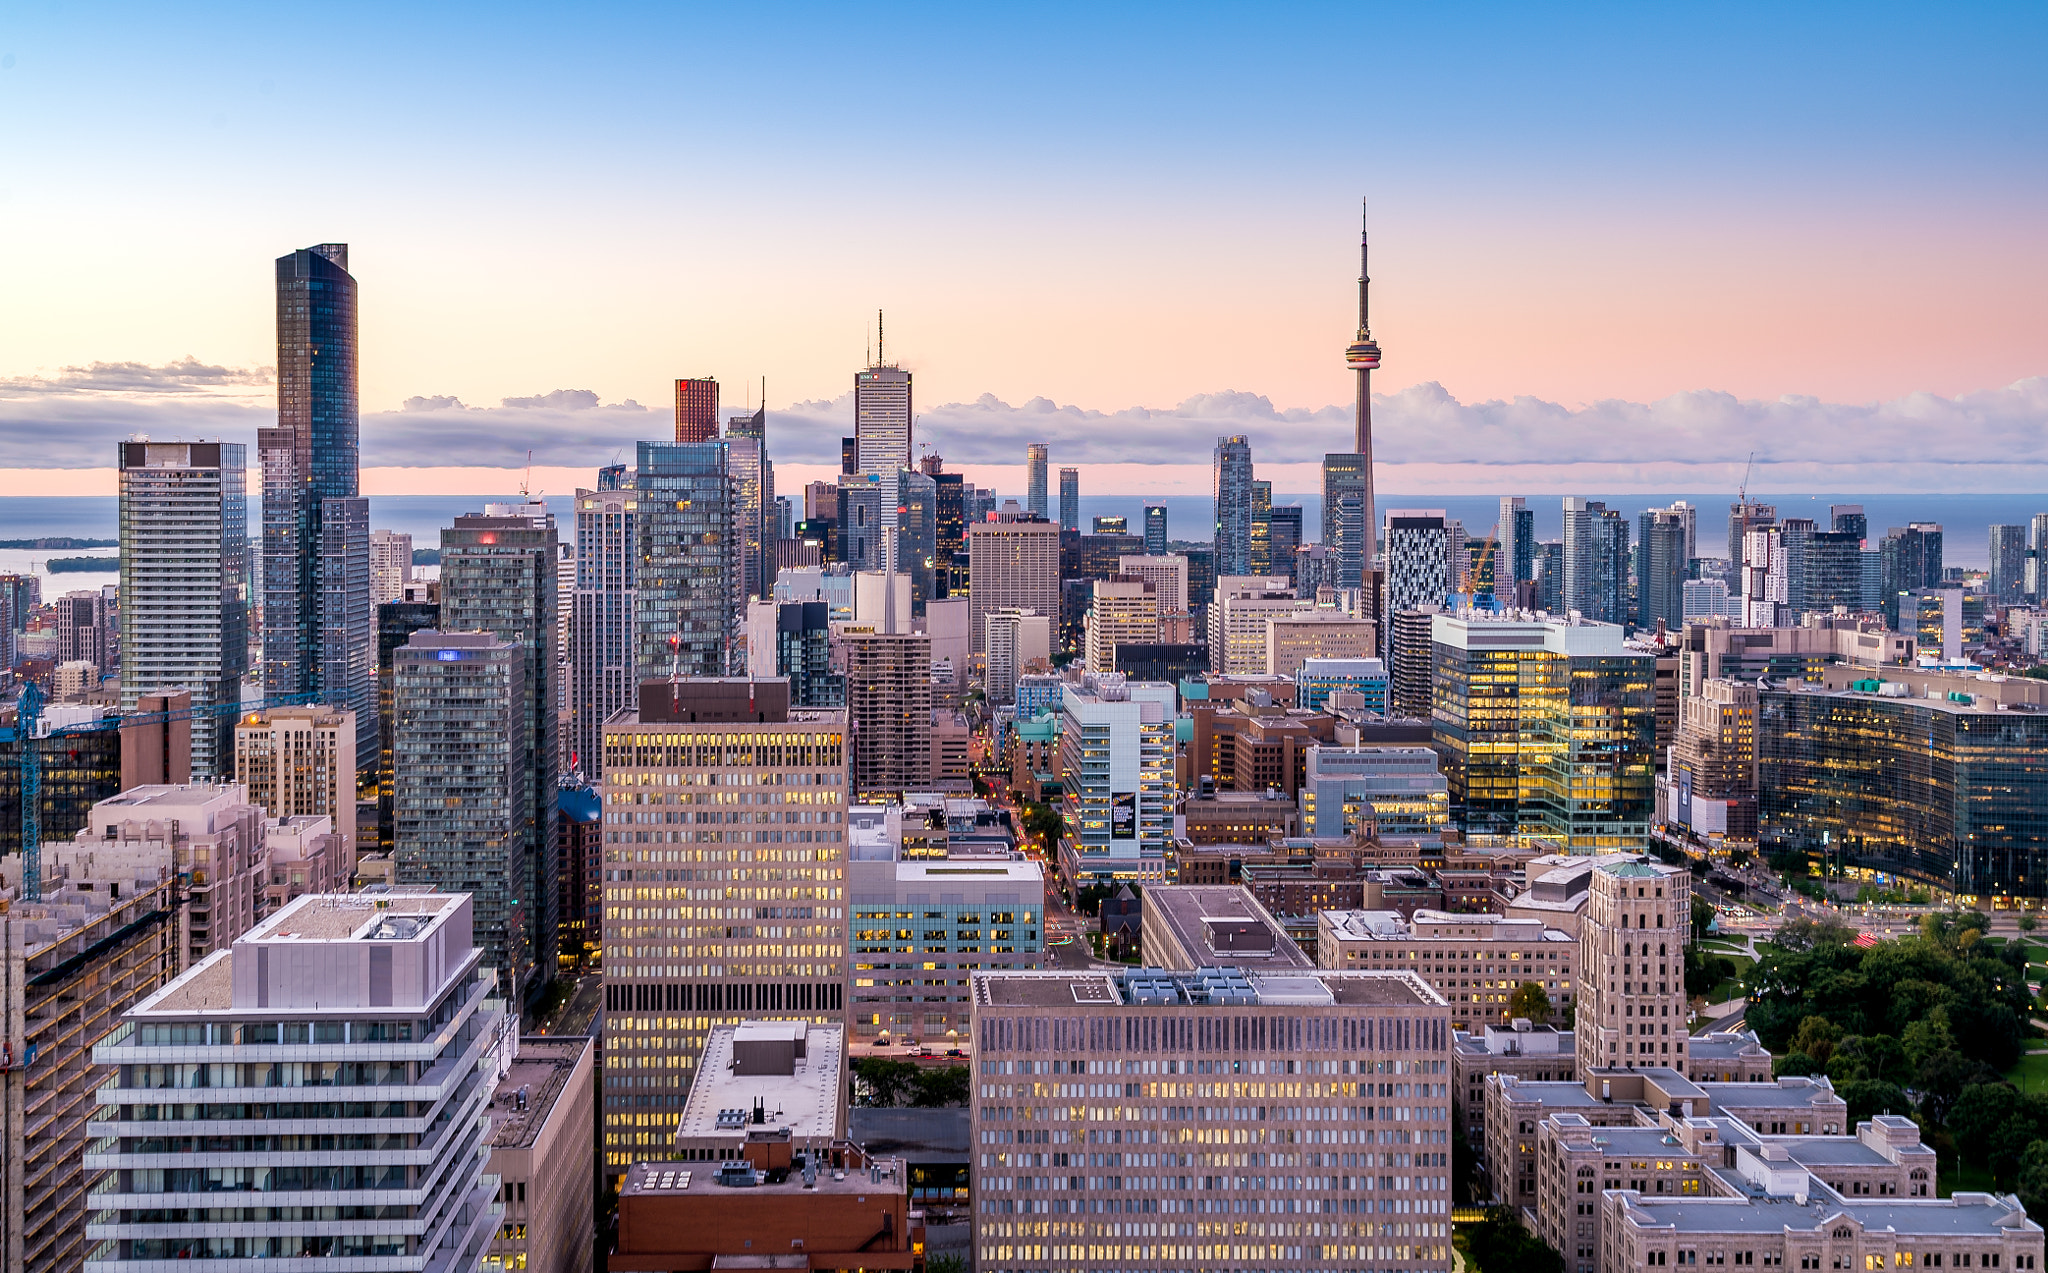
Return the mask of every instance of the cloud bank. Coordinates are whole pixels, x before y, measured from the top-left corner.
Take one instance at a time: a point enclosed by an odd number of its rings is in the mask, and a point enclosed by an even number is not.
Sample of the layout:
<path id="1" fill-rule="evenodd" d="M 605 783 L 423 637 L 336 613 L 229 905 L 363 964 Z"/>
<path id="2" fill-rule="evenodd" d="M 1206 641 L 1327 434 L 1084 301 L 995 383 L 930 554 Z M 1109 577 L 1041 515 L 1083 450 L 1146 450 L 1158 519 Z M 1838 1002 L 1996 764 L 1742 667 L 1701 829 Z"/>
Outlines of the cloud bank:
<path id="1" fill-rule="evenodd" d="M 1754 450 L 1760 472 L 1832 490 L 2030 490 L 2048 483 L 2048 377 L 2033 377 L 2002 388 L 1948 398 L 1923 393 L 1874 404 L 1832 404 L 1808 396 L 1754 401 L 1715 391 L 1684 392 L 1648 404 L 1614 400 L 1573 408 L 1531 397 L 1462 403 L 1434 382 L 1375 397 L 1375 436 L 1380 464 L 1470 474 L 1476 489 L 1529 484 L 1554 471 L 1566 488 L 1587 477 L 1629 475 L 1676 489 L 1727 482 Z M 1193 396 L 1172 407 L 1100 411 L 1036 398 L 1014 405 L 990 395 L 921 411 L 917 436 L 955 465 L 1016 465 L 1029 442 L 1049 443 L 1055 464 L 1205 465 L 1217 436 L 1245 434 L 1260 464 L 1314 464 L 1324 452 L 1349 448 L 1353 413 L 1348 403 L 1312 409 L 1278 408 L 1262 394 L 1228 391 Z M 107 468 L 116 442 L 129 436 L 254 438 L 254 430 L 274 420 L 270 371 L 211 366 L 189 358 L 159 366 L 106 362 L 0 382 L 0 468 Z M 630 399 L 609 404 L 588 389 L 558 389 L 474 407 L 450 395 L 423 395 L 363 417 L 362 462 L 367 467 L 520 467 L 531 450 L 535 464 L 594 468 L 641 440 L 669 436 L 670 415 Z M 837 465 L 840 438 L 853 430 L 850 395 L 769 409 L 771 452 L 784 463 Z"/>

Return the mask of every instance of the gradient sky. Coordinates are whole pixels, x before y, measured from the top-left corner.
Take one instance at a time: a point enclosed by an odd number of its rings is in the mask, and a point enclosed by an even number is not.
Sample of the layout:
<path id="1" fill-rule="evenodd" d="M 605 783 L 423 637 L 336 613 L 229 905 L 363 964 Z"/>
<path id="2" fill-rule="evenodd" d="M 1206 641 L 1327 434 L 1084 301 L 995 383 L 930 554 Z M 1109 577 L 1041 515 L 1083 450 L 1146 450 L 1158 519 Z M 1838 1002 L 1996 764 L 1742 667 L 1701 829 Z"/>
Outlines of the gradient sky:
<path id="1" fill-rule="evenodd" d="M 346 240 L 362 290 L 364 411 L 396 412 L 407 398 L 449 396 L 475 407 L 567 388 L 659 406 L 676 374 L 717 374 L 736 401 L 763 374 L 772 404 L 808 403 L 820 417 L 847 389 L 876 306 L 887 307 L 890 352 L 917 372 L 920 409 L 992 396 L 1112 413 L 1235 390 L 1307 414 L 1345 400 L 1359 195 L 1373 197 L 1374 315 L 1388 394 L 1434 382 L 1460 404 L 1529 398 L 1570 407 L 1712 390 L 1749 400 L 1862 404 L 1999 392 L 2047 372 L 2048 6 L 1642 6 L 576 6 L 49 5 L 0 10 L 0 385 L 100 361 L 266 368 L 274 359 L 271 259 L 310 242 Z M 39 468 L 38 419 L 0 394 L 0 471 Z M 366 422 L 365 465 L 451 462 L 380 446 Z M 568 443 L 535 461 L 579 468 L 610 457 Z M 1820 443 L 1858 444 L 1854 427 L 1822 414 Z"/>

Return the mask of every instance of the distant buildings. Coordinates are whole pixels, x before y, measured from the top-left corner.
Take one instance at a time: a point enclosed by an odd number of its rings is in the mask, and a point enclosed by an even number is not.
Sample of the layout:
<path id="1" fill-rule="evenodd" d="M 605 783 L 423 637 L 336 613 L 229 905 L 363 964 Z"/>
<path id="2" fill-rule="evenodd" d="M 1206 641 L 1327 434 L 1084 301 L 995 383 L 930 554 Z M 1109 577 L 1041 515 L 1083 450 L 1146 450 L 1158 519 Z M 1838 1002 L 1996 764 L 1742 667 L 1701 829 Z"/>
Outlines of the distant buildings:
<path id="1" fill-rule="evenodd" d="M 1048 492 L 1048 446 L 1043 443 L 1030 443 L 1026 449 L 1026 498 L 1025 511 L 1034 517 L 1049 518 Z"/>
<path id="2" fill-rule="evenodd" d="M 1215 569 L 1217 576 L 1245 576 L 1251 574 L 1252 498 L 1253 468 L 1249 442 L 1243 435 L 1218 438 L 1214 453 L 1214 537 Z"/>
<path id="3" fill-rule="evenodd" d="M 356 837 L 356 735 L 354 713 L 325 707 L 281 707 L 244 714 L 235 724 L 235 779 L 247 790 L 248 799 L 273 818 L 326 817 L 344 841 L 345 870 L 352 870 Z"/>
<path id="4" fill-rule="evenodd" d="M 1168 535 L 1168 511 L 1166 505 L 1144 505 L 1144 533 L 1147 555 L 1162 556 L 1167 553 Z"/>
<path id="5" fill-rule="evenodd" d="M 1630 614 L 1629 573 L 1629 525 L 1619 512 L 1600 502 L 1574 497 L 1564 497 L 1563 609 L 1579 612 L 1586 620 L 1615 624 L 1626 623 Z"/>
<path id="6" fill-rule="evenodd" d="M 858 473 L 892 475 L 898 471 L 914 468 L 915 454 L 913 444 L 912 373 L 885 362 L 878 338 L 875 362 L 855 375 L 856 464 Z"/>
<path id="7" fill-rule="evenodd" d="M 1057 526 L 1048 521 L 1014 520 L 972 524 L 966 533 L 970 570 L 971 630 L 975 654 L 985 650 L 987 616 L 1003 610 L 1026 610 L 1056 620 L 1061 608 L 1060 533 Z"/>
<path id="8" fill-rule="evenodd" d="M 402 599 L 405 585 L 412 580 L 412 535 L 400 532 L 373 529 L 370 533 L 369 556 L 371 583 L 371 604 L 375 606 Z"/>
<path id="9" fill-rule="evenodd" d="M 633 583 L 634 673 L 644 679 L 666 675 L 721 676 L 733 669 L 739 643 L 743 572 L 737 537 L 731 532 L 736 516 L 728 452 L 720 442 L 706 441 L 674 444 L 639 442 L 635 475 L 637 565 Z"/>
<path id="10" fill-rule="evenodd" d="M 1081 528 L 1079 481 L 1079 469 L 1068 467 L 1059 471 L 1060 511 L 1059 526 L 1062 531 L 1079 532 Z"/>

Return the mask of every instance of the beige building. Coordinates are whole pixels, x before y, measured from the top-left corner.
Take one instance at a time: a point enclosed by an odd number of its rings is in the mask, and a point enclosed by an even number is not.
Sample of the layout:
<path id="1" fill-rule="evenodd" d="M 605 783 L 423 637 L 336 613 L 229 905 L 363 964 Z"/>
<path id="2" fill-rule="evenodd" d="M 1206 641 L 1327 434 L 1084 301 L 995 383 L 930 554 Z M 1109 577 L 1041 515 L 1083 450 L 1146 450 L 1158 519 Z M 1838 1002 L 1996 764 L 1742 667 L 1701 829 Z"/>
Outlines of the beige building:
<path id="1" fill-rule="evenodd" d="M 401 599 L 406 584 L 412 582 L 412 536 L 408 533 L 385 530 L 372 530 L 370 536 L 371 602 L 373 606 Z"/>
<path id="2" fill-rule="evenodd" d="M 1051 614 L 1058 613 L 1004 608 L 978 617 L 976 635 L 977 647 L 984 655 L 984 687 L 989 704 L 1006 704 L 1014 701 L 1019 679 L 1036 665 L 1050 666 L 1053 634 Z"/>
<path id="3" fill-rule="evenodd" d="M 1297 596 L 1287 576 L 1225 576 L 1218 579 L 1208 613 L 1208 640 L 1212 672 L 1230 676 L 1266 674 L 1268 619 L 1315 612 L 1316 600 Z"/>
<path id="4" fill-rule="evenodd" d="M 1106 673 L 1116 670 L 1115 649 L 1119 643 L 1152 643 L 1158 641 L 1160 610 L 1159 599 L 1151 583 L 1120 576 L 1112 579 L 1093 581 L 1090 608 L 1086 617 L 1085 657 L 1087 670 Z"/>
<path id="5" fill-rule="evenodd" d="M 1319 610 L 1270 616 L 1266 620 L 1266 659 L 1263 670 L 1271 675 L 1295 676 L 1304 661 L 1314 658 L 1356 659 L 1376 657 L 1377 651 L 1376 623 L 1335 610 Z"/>
<path id="6" fill-rule="evenodd" d="M 949 707 L 937 707 L 932 710 L 930 731 L 931 769 L 930 790 L 961 795 L 971 794 L 970 756 L 972 732 L 965 712 Z"/>
<path id="7" fill-rule="evenodd" d="M 1576 1055 L 1573 1032 L 1516 1018 L 1508 1027 L 1489 1025 L 1475 1032 L 1456 1031 L 1451 1056 L 1452 1089 L 1457 1100 L 1458 1132 L 1477 1153 L 1482 1153 L 1485 1139 L 1486 1080 L 1492 1074 L 1510 1074 L 1525 1082 L 1571 1081 L 1575 1076 Z"/>
<path id="8" fill-rule="evenodd" d="M 356 713 L 320 706 L 272 708 L 243 715 L 235 725 L 235 779 L 247 788 L 249 799 L 274 818 L 306 816 L 327 817 L 344 840 L 344 851 L 352 867 L 355 848 L 356 770 Z"/>
<path id="9" fill-rule="evenodd" d="M 975 1082 L 971 1104 L 975 1170 L 977 1267 L 983 1273 L 1214 1268 L 1307 1270 L 1398 1269 L 1430 1273 L 1451 1268 L 1449 1025 L 1447 1004 L 1413 974 L 1224 969 L 980 974 L 973 977 Z"/>
<path id="10" fill-rule="evenodd" d="M 1322 911 L 1319 920 L 1317 964 L 1328 969 L 1411 970 L 1426 979 L 1450 1004 L 1454 1023 L 1462 1030 L 1510 1024 L 1512 995 L 1525 981 L 1543 988 L 1552 1003 L 1556 1021 L 1571 1022 L 1578 944 L 1568 934 L 1545 926 L 1540 920 L 1426 909 L 1417 909 L 1409 920 L 1392 910 Z"/>
<path id="11" fill-rule="evenodd" d="M 927 634 L 887 633 L 845 624 L 832 635 L 846 675 L 846 715 L 851 736 L 853 789 L 860 799 L 894 799 L 909 791 L 931 790 L 933 786 L 931 643 Z"/>
<path id="12" fill-rule="evenodd" d="M 483 1260 L 482 1273 L 586 1273 L 593 1266 L 595 1201 L 591 1168 L 594 1109 L 594 1040 L 580 1036 L 532 1036 L 520 1038 L 517 1055 L 498 1082 L 491 1104 L 488 1173 L 499 1178 L 502 1222 Z"/>
<path id="13" fill-rule="evenodd" d="M 1141 918 L 1142 948 L 1148 965 L 1181 971 L 1224 966 L 1260 971 L 1307 971 L 1314 966 L 1283 926 L 1243 886 L 1153 885 L 1143 891 Z"/>
<path id="14" fill-rule="evenodd" d="M 1608 1191 L 1599 1200 L 1606 1237 L 1595 1249 L 1597 1259 L 1568 1264 L 1577 1273 L 1607 1273 L 1704 1264 L 1819 1269 L 1969 1268 L 2028 1271 L 2038 1269 L 2043 1250 L 2043 1232 L 2014 1196 L 1961 1191 L 1948 1199 L 1904 1200 L 1840 1199 L 1819 1188 L 1787 1196 L 1773 1191 L 1810 1176 L 1743 1153 L 1741 1179 L 1768 1182 L 1783 1178 L 1786 1184 L 1758 1183 L 1756 1195 L 1693 1200 L 1646 1197 L 1633 1190 Z"/>
<path id="15" fill-rule="evenodd" d="M 138 786 L 94 805 L 87 822 L 72 844 L 57 848 L 63 862 L 77 862 L 82 875 L 120 877 L 152 875 L 167 865 L 180 879 L 175 968 L 179 972 L 218 950 L 225 950 L 265 914 L 269 871 L 265 811 L 248 801 L 245 789 L 238 783 Z"/>
<path id="16" fill-rule="evenodd" d="M 975 654 L 984 650 L 986 615 L 1005 609 L 1029 610 L 1046 617 L 1060 614 L 1061 579 L 1059 526 L 1043 519 L 971 523 L 964 529 L 970 576 L 969 596 L 972 608 L 972 636 Z"/>
<path id="17" fill-rule="evenodd" d="M 602 907 L 605 987 L 602 1154 L 607 1176 L 618 1176 L 632 1163 L 667 1157 L 705 1040 L 714 1026 L 768 1018 L 836 1024 L 843 1019 L 847 978 L 846 713 L 836 709 L 790 709 L 786 680 L 693 679 L 642 683 L 639 708 L 619 712 L 605 726 Z"/>
<path id="18" fill-rule="evenodd" d="M 1581 976 L 1576 1030 L 1581 1074 L 1603 1067 L 1666 1067 L 1687 1074 L 1687 1000 L 1683 980 L 1683 953 L 1690 936 L 1690 873 L 1684 869 L 1636 859 L 1602 859 L 1590 871 L 1587 906 L 1580 920 Z"/>
<path id="19" fill-rule="evenodd" d="M 1184 555 L 1171 554 L 1167 555 L 1124 555 L 1119 558 L 1118 575 L 1139 579 L 1152 585 L 1162 613 L 1184 614 L 1190 610 L 1188 588 L 1188 561 Z"/>
<path id="20" fill-rule="evenodd" d="M 1716 678 L 1706 681 L 1697 693 L 1684 699 L 1674 741 L 1669 749 L 1660 809 L 1665 820 L 1704 838 L 1754 845 L 1758 830 L 1757 737 L 1758 690 L 1754 685 Z"/>
<path id="21" fill-rule="evenodd" d="M 270 915 L 292 900 L 310 893 L 346 893 L 352 891 L 352 864 L 344 859 L 345 843 L 326 817 L 294 816 L 265 820 L 265 847 L 268 864 L 262 912 Z"/>

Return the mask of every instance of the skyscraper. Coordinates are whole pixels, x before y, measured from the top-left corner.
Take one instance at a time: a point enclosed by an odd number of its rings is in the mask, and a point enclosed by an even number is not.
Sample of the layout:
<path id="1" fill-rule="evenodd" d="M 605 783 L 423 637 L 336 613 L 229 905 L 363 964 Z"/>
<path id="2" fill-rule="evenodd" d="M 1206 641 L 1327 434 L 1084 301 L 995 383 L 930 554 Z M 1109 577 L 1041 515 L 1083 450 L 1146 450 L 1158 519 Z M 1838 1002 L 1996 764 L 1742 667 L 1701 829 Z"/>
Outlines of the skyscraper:
<path id="1" fill-rule="evenodd" d="M 1381 350 L 1370 334 L 1368 301 L 1369 293 L 1368 244 L 1362 204 L 1361 265 L 1359 280 L 1359 323 L 1356 338 L 1346 349 L 1346 364 L 1356 372 L 1355 451 L 1358 456 L 1362 490 L 1361 501 L 1362 525 L 1370 531 L 1376 527 L 1372 465 L 1371 393 L 1371 373 L 1381 364 Z M 1362 569 L 1373 569 L 1371 547 L 1367 546 Z M 1219 562 L 1219 573 L 1224 573 Z"/>
<path id="2" fill-rule="evenodd" d="M 931 642 L 929 635 L 862 624 L 845 626 L 838 635 L 845 675 L 846 712 L 851 741 L 852 792 L 857 800 L 889 802 L 900 800 L 905 793 L 933 788 Z"/>
<path id="3" fill-rule="evenodd" d="M 141 697 L 173 689 L 189 689 L 194 710 L 237 701 L 248 652 L 248 555 L 244 444 L 216 442 L 170 443 L 132 441 L 119 444 L 119 536 L 121 544 L 121 691 L 123 708 L 133 711 Z M 232 715 L 195 715 L 191 725 L 191 776 L 229 778 L 232 773 Z"/>
<path id="4" fill-rule="evenodd" d="M 890 474 L 913 466 L 913 426 L 912 373 L 886 362 L 880 337 L 880 314 L 878 310 L 878 336 L 874 363 L 855 375 L 855 412 L 857 447 L 858 472 Z"/>
<path id="5" fill-rule="evenodd" d="M 1880 546 L 1883 578 L 1881 604 L 1886 619 L 1894 631 L 1909 631 L 1910 627 L 1901 627 L 1900 595 L 1914 590 L 1940 586 L 1943 574 L 1943 531 L 1939 523 L 1914 522 L 1903 528 L 1889 528 Z"/>
<path id="6" fill-rule="evenodd" d="M 639 442 L 636 468 L 637 540 L 633 633 L 636 671 L 644 680 L 667 675 L 723 676 L 732 668 L 740 630 L 742 561 L 732 529 L 735 515 L 726 444 L 719 442 L 669 444 Z"/>
<path id="7" fill-rule="evenodd" d="M 576 490 L 576 577 L 571 606 L 570 647 L 569 745 L 572 765 L 594 783 L 602 778 L 602 723 L 618 710 L 632 706 L 637 686 L 634 631 L 635 582 L 637 569 L 637 492 L 618 488 L 619 476 L 609 488 Z"/>
<path id="8" fill-rule="evenodd" d="M 1374 547 L 1366 542 L 1369 528 L 1363 520 L 1367 503 L 1366 457 L 1353 453 L 1327 453 L 1322 462 L 1321 541 L 1336 560 L 1334 585 L 1341 588 L 1362 587 L 1362 573 L 1370 567 Z"/>
<path id="9" fill-rule="evenodd" d="M 1742 563 L 1744 537 L 1749 531 L 1774 527 L 1777 523 L 1776 506 L 1744 499 L 1730 504 L 1728 561 L 1731 569 L 1739 569 Z"/>
<path id="10" fill-rule="evenodd" d="M 1601 502 L 1564 496 L 1563 603 L 1567 610 L 1578 610 L 1586 619 L 1607 623 L 1625 622 L 1628 616 L 1628 580 L 1629 526 L 1624 518 Z"/>
<path id="11" fill-rule="evenodd" d="M 718 435 L 718 415 L 719 385 L 715 378 L 680 378 L 675 381 L 675 441 L 679 443 L 715 442 Z"/>
<path id="12" fill-rule="evenodd" d="M 1396 712 L 1426 718 L 1429 712 L 1430 621 L 1411 618 L 1444 607 L 1449 589 L 1447 549 L 1451 538 L 1444 509 L 1392 509 L 1386 513 L 1382 616 L 1384 627 L 1380 645 L 1396 678 Z"/>
<path id="13" fill-rule="evenodd" d="M 356 712 L 359 725 L 375 723 L 374 673 L 367 654 L 373 640 L 368 561 L 368 509 L 359 497 L 359 391 L 357 295 L 345 244 L 328 243 L 290 253 L 275 261 L 278 411 L 276 426 L 258 430 L 262 488 L 262 637 L 264 686 L 269 693 L 320 693 L 328 702 Z M 358 736 L 368 759 L 377 731 L 365 727 Z"/>
<path id="14" fill-rule="evenodd" d="M 728 422 L 727 433 L 730 473 L 733 480 L 737 546 L 741 556 L 743 573 L 742 590 L 747 597 L 770 597 L 775 564 L 774 529 L 771 520 L 775 500 L 773 470 L 766 451 L 765 405 L 749 415 L 735 416 Z"/>
<path id="15" fill-rule="evenodd" d="M 2037 513 L 2030 518 L 2028 525 L 2027 591 L 2029 596 L 2037 600 L 2048 597 L 2048 513 Z"/>
<path id="16" fill-rule="evenodd" d="M 1058 527 L 1041 519 L 982 522 L 968 526 L 966 538 L 970 563 L 971 636 L 976 654 L 984 651 L 986 616 L 1005 609 L 1019 609 L 1056 619 L 1061 610 L 1060 540 Z"/>
<path id="17" fill-rule="evenodd" d="M 1060 505 L 1060 530 L 1078 532 L 1081 528 L 1079 481 L 1079 472 L 1078 468 L 1066 467 L 1059 471 Z"/>
<path id="18" fill-rule="evenodd" d="M 1493 565 L 1496 595 L 1505 606 L 1515 604 L 1515 584 L 1534 578 L 1537 551 L 1534 533 L 1534 511 L 1528 508 L 1524 497 L 1501 497 Z"/>
<path id="19" fill-rule="evenodd" d="M 1218 438 L 1214 453 L 1214 540 L 1216 576 L 1242 576 L 1250 574 L 1253 501 L 1253 466 L 1250 446 L 1245 435 Z"/>
<path id="20" fill-rule="evenodd" d="M 378 605 L 401 599 L 405 584 L 411 581 L 412 539 L 410 534 L 385 530 L 373 530 L 370 536 L 371 604 Z"/>
<path id="21" fill-rule="evenodd" d="M 1805 609 L 1810 613 L 1828 613 L 1836 606 L 1842 606 L 1851 612 L 1863 609 L 1863 553 L 1861 535 L 1846 531 L 1816 532 L 1807 538 L 1804 577 Z"/>
<path id="22" fill-rule="evenodd" d="M 1577 1055 L 1580 1073 L 1590 1078 L 1599 1068 L 1671 1067 L 1685 1074 L 1687 996 L 1682 978 L 1675 975 L 1656 982 L 1646 981 L 1650 964 L 1623 961 L 1648 959 L 1650 942 L 1658 943 L 1658 956 L 1674 967 L 1682 959 L 1690 930 L 1691 876 L 1685 869 L 1635 860 L 1607 859 L 1592 868 L 1588 901 L 1580 919 L 1581 966 L 1578 984 Z"/>
<path id="23" fill-rule="evenodd" d="M 1270 520 L 1272 504 L 1272 482 L 1255 478 L 1251 484 L 1251 527 L 1249 554 L 1250 574 L 1274 575 Z"/>
<path id="24" fill-rule="evenodd" d="M 1267 513 L 1267 533 L 1270 574 L 1287 575 L 1292 572 L 1297 550 L 1303 542 L 1303 507 L 1299 504 L 1269 506 Z"/>
<path id="25" fill-rule="evenodd" d="M 1652 509 L 1639 514 L 1639 543 L 1634 621 L 1638 628 L 1653 629 L 1661 622 L 1667 630 L 1677 631 L 1684 626 L 1683 589 L 1687 573 L 1684 523 L 1679 513 Z"/>
<path id="26" fill-rule="evenodd" d="M 1989 561 L 1988 597 L 1996 605 L 2015 605 L 2025 598 L 2025 575 L 2027 526 L 2018 524 L 1994 525 L 1989 526 L 1988 544 Z"/>
<path id="27" fill-rule="evenodd" d="M 1049 451 L 1046 443 L 1032 443 L 1027 445 L 1026 468 L 1026 511 L 1033 515 L 1043 517 L 1048 516 L 1048 471 Z"/>
<path id="28" fill-rule="evenodd" d="M 1859 541 L 1868 539 L 1868 521 L 1863 506 L 1859 505 L 1830 505 L 1830 514 L 1832 530 L 1837 533 L 1853 534 Z"/>
<path id="29" fill-rule="evenodd" d="M 1148 504 L 1144 506 L 1143 532 L 1146 543 L 1146 554 L 1152 556 L 1166 555 L 1168 538 L 1168 511 L 1166 505 Z"/>
<path id="30" fill-rule="evenodd" d="M 521 842 L 513 860 L 518 871 L 506 885 L 524 905 L 534 976 L 530 985 L 522 976 L 519 989 L 536 990 L 553 978 L 556 964 L 557 830 L 556 823 L 559 763 L 558 538 L 553 519 L 538 501 L 524 505 L 487 505 L 483 515 L 461 515 L 442 534 L 440 629 L 445 633 L 488 633 L 520 651 L 522 666 L 515 709 L 520 731 L 518 757 L 529 768 L 518 784 L 517 828 Z M 401 674 L 397 702 L 399 710 L 408 710 Z M 406 763 L 401 755 L 394 760 L 402 772 Z"/>

